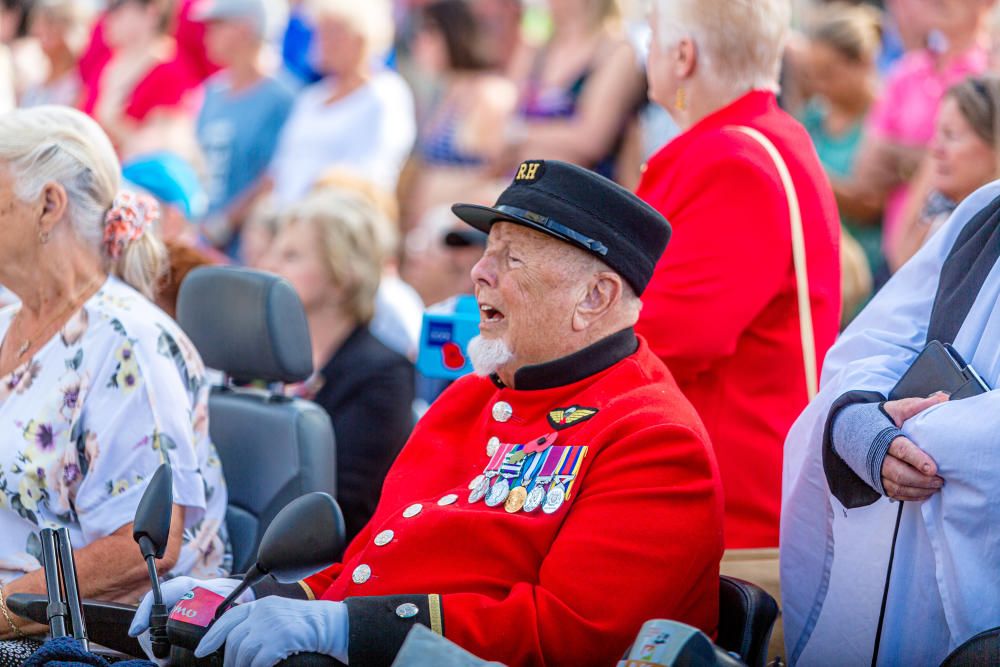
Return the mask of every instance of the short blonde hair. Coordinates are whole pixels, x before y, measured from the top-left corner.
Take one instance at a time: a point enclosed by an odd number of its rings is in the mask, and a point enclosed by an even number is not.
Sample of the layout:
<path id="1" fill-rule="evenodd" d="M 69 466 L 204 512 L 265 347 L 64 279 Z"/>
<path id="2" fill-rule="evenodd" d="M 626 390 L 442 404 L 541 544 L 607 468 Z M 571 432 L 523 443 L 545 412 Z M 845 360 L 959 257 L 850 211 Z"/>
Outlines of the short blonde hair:
<path id="1" fill-rule="evenodd" d="M 7 164 L 13 178 L 15 195 L 25 202 L 37 199 L 47 184 L 56 183 L 66 191 L 68 202 L 67 220 L 76 238 L 100 255 L 106 270 L 122 279 L 148 298 L 153 299 L 158 284 L 167 267 L 167 255 L 164 246 L 153 230 L 148 228 L 139 238 L 128 243 L 118 258 L 112 258 L 103 247 L 105 218 L 120 187 L 120 165 L 110 140 L 93 119 L 74 109 L 60 106 L 41 106 L 0 114 L 0 162 Z"/>
<path id="2" fill-rule="evenodd" d="M 823 7 L 817 14 L 808 31 L 809 40 L 828 45 L 848 60 L 855 63 L 873 64 L 877 58 L 882 42 L 882 16 L 880 10 L 868 5 L 850 5 L 844 2 L 838 1 Z"/>
<path id="3" fill-rule="evenodd" d="M 283 227 L 305 225 L 314 230 L 321 246 L 321 253 L 327 269 L 336 284 L 346 289 L 344 309 L 360 323 L 367 324 L 374 316 L 375 298 L 380 282 L 383 262 L 382 241 L 378 232 L 378 226 L 386 223 L 377 209 L 361 196 L 338 190 L 319 190 L 311 193 L 303 200 L 289 209 L 283 217 Z"/>
<path id="4" fill-rule="evenodd" d="M 743 92 L 753 89 L 777 90 L 781 61 L 791 18 L 790 0 L 655 0 L 660 40 L 657 46 L 663 50 L 686 38 L 692 39 L 698 50 L 698 62 L 707 72 L 709 76 L 734 92 Z"/>
<path id="5" fill-rule="evenodd" d="M 395 31 L 391 3 L 386 0 L 308 0 L 307 9 L 313 19 L 332 17 L 342 20 L 363 39 L 366 52 L 371 56 L 379 56 L 387 52 L 392 46 Z"/>

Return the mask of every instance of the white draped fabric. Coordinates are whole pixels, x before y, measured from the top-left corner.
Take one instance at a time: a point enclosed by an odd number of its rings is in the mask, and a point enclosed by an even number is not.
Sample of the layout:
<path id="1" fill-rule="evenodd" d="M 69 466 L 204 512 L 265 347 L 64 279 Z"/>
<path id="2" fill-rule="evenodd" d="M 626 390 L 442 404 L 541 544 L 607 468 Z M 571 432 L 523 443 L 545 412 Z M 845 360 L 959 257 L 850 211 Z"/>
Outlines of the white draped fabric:
<path id="1" fill-rule="evenodd" d="M 868 390 L 887 394 L 923 348 L 941 268 L 959 233 L 974 215 L 1000 195 L 1000 181 L 974 192 L 956 211 L 945 227 L 894 277 L 844 333 L 825 359 L 819 394 L 792 427 L 785 446 L 781 541 L 781 577 L 787 660 L 794 665 L 870 665 L 897 504 L 884 498 L 867 507 L 847 510 L 830 493 L 822 466 L 822 437 L 831 404 L 848 390 Z M 1000 389 L 976 397 L 935 406 L 905 423 L 902 431 L 935 459 L 946 485 L 926 502 L 905 504 L 896 551 L 879 665 L 937 665 L 954 648 L 979 631 L 1000 625 Z M 996 263 L 953 344 L 991 387 L 1000 387 L 1000 262 Z"/>

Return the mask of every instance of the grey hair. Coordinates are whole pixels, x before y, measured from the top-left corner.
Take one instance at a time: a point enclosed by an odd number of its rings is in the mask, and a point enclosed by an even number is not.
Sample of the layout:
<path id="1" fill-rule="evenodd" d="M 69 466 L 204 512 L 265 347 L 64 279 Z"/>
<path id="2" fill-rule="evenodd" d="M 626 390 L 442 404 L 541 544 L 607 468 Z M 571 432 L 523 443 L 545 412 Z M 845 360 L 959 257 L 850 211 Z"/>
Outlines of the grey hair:
<path id="1" fill-rule="evenodd" d="M 167 264 L 166 251 L 162 243 L 150 229 L 130 244 L 116 261 L 104 251 L 103 239 L 106 215 L 121 185 L 121 167 L 110 140 L 97 123 L 83 113 L 68 107 L 42 106 L 17 110 L 0 115 L 0 161 L 8 166 L 14 182 L 14 194 L 25 203 L 38 199 L 47 185 L 54 183 L 65 189 L 68 202 L 67 221 L 77 239 L 100 255 L 105 270 L 119 277 L 148 298 L 152 298 Z"/>
<path id="2" fill-rule="evenodd" d="M 699 64 L 707 70 L 710 78 L 736 93 L 757 89 L 777 91 L 781 60 L 791 22 L 791 5 L 789 0 L 655 0 L 659 36 L 659 44 L 652 47 L 664 49 L 672 47 L 685 38 L 691 39 L 697 47 Z"/>

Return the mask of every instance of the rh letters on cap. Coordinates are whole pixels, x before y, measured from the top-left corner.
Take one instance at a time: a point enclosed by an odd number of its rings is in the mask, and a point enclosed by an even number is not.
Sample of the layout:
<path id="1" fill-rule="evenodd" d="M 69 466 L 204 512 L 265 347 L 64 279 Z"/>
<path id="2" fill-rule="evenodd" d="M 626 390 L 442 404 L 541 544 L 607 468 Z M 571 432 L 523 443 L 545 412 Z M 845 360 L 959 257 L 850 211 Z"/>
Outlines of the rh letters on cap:
<path id="1" fill-rule="evenodd" d="M 516 182 L 533 182 L 539 179 L 544 172 L 544 163 L 539 161 L 527 161 L 520 165 L 514 180 Z"/>

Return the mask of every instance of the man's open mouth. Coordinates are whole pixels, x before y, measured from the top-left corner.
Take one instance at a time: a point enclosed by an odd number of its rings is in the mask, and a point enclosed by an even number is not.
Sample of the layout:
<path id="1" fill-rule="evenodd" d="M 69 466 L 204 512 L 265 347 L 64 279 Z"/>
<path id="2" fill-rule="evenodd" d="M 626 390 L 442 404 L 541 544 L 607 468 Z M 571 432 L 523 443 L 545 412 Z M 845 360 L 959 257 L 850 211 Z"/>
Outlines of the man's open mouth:
<path id="1" fill-rule="evenodd" d="M 498 322 L 504 319 L 504 314 L 489 304 L 480 303 L 481 322 Z"/>

